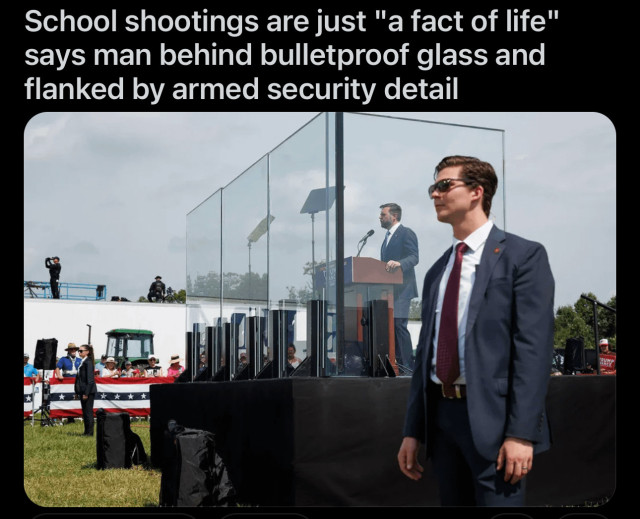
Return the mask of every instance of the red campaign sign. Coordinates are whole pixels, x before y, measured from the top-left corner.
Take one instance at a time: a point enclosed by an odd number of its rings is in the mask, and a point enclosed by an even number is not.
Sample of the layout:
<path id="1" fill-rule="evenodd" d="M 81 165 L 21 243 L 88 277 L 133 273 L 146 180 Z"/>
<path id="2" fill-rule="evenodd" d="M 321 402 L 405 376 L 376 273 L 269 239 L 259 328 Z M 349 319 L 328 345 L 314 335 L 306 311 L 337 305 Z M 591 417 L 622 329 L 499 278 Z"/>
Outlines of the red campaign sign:
<path id="1" fill-rule="evenodd" d="M 129 377 L 116 379 L 112 378 L 95 377 L 97 389 L 94 404 L 94 411 L 102 408 L 108 412 L 127 412 L 132 416 L 148 416 L 150 412 L 150 384 L 173 383 L 176 379 L 172 377 Z M 50 379 L 50 418 L 75 417 L 82 417 L 80 400 L 76 398 L 74 387 L 75 378 L 69 376 L 61 381 L 55 378 Z"/>
<path id="2" fill-rule="evenodd" d="M 602 354 L 599 355 L 600 363 L 600 369 L 604 371 L 612 371 L 616 370 L 616 355 Z"/>

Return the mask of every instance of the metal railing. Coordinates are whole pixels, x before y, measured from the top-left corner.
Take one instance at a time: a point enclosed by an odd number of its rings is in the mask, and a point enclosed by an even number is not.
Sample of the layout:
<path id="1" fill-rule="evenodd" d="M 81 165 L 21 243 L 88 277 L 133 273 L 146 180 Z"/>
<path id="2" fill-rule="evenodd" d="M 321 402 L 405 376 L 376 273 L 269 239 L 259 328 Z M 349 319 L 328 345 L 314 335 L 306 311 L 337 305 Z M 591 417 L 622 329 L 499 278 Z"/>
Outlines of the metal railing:
<path id="1" fill-rule="evenodd" d="M 62 282 L 58 284 L 59 292 L 59 299 L 70 300 L 106 300 L 107 294 L 107 289 L 106 285 Z M 53 298 L 50 282 L 46 281 L 24 281 L 24 298 L 38 298 L 49 299 Z"/>

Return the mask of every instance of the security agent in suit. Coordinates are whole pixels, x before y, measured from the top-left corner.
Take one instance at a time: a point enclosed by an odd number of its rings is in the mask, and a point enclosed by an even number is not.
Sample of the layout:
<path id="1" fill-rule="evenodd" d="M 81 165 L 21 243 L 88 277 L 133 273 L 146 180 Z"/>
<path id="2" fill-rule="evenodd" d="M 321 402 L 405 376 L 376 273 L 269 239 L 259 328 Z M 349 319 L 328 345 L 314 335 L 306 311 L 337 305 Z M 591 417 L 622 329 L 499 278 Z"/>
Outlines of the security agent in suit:
<path id="1" fill-rule="evenodd" d="M 94 418 L 93 411 L 95 396 L 97 389 L 94 376 L 94 358 L 93 347 L 85 344 L 79 348 L 78 354 L 82 360 L 74 384 L 74 390 L 81 403 L 84 427 L 84 435 L 89 436 L 93 436 L 94 432 Z"/>
<path id="2" fill-rule="evenodd" d="M 381 246 L 381 260 L 386 263 L 386 271 L 394 271 L 399 267 L 403 274 L 403 285 L 394 285 L 394 324 L 396 361 L 400 366 L 413 370 L 413 348 L 410 334 L 408 330 L 408 322 L 411 299 L 418 297 L 417 285 L 414 267 L 419 263 L 418 241 L 415 232 L 399 223 L 402 217 L 402 209 L 398 204 L 388 203 L 380 206 L 381 211 L 379 218 L 381 227 L 388 231 Z"/>
<path id="3" fill-rule="evenodd" d="M 426 443 L 427 457 L 431 457 L 439 485 L 442 505 L 519 506 L 524 505 L 524 483 L 533 466 L 533 455 L 550 448 L 550 435 L 545 409 L 545 401 L 553 352 L 553 312 L 554 282 L 545 250 L 542 245 L 500 230 L 488 220 L 492 199 L 497 187 L 497 178 L 491 165 L 471 157 L 452 156 L 444 158 L 436 168 L 436 182 L 429 190 L 439 221 L 452 225 L 454 242 L 464 241 L 469 248 L 462 256 L 458 309 L 458 331 L 459 375 L 455 381 L 453 398 L 444 396 L 445 386 L 437 375 L 437 349 L 443 294 L 453 262 L 452 246 L 426 273 L 423 290 L 422 325 L 398 461 L 401 471 L 411 479 L 419 480 L 424 469 L 416 459 L 420 442 Z"/>

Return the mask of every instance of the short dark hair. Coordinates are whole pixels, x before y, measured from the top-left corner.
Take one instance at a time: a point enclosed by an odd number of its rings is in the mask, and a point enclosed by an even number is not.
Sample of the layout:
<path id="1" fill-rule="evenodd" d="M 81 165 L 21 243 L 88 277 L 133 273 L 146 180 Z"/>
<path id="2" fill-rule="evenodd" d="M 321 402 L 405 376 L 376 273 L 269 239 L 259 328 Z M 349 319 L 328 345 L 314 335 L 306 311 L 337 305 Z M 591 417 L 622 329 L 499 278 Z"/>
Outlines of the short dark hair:
<path id="1" fill-rule="evenodd" d="M 397 221 L 400 221 L 402 216 L 402 210 L 400 206 L 398 204 L 394 203 L 387 203 L 380 206 L 380 209 L 387 208 L 389 208 L 389 213 L 396 218 Z"/>
<path id="2" fill-rule="evenodd" d="M 482 186 L 484 191 L 482 205 L 483 203 L 483 210 L 487 216 L 489 216 L 492 203 L 492 199 L 497 190 L 498 182 L 498 178 L 492 165 L 477 158 L 468 156 L 456 155 L 443 158 L 434 170 L 434 180 L 443 168 L 461 166 L 461 176 L 471 180 L 475 186 Z"/>

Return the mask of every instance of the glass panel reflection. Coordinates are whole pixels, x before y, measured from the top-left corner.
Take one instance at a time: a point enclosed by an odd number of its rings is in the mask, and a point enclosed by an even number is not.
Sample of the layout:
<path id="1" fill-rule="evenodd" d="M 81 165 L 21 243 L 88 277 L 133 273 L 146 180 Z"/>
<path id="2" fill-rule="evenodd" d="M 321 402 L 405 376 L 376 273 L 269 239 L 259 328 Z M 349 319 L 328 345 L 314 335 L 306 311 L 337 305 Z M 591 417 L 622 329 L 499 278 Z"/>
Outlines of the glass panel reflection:
<path id="1" fill-rule="evenodd" d="M 436 164 L 448 154 L 472 155 L 492 163 L 500 180 L 490 216 L 498 226 L 505 228 L 504 202 L 503 131 L 372 115 L 324 113 L 316 117 L 187 215 L 187 329 L 199 330 L 198 350 L 213 346 L 211 364 L 215 380 L 301 376 L 408 376 L 420 326 L 419 315 L 422 281 L 429 266 L 442 254 L 450 240 L 450 227 L 438 223 L 427 192 Z M 383 250 L 387 219 L 392 212 L 413 235 L 415 257 L 410 262 L 414 272 L 387 272 L 384 267 L 389 258 Z M 396 329 L 397 319 L 405 319 L 408 338 Z M 337 284 L 343 275 L 343 287 Z"/>
<path id="2" fill-rule="evenodd" d="M 499 179 L 499 191 L 494 198 L 492 217 L 497 225 L 504 228 L 502 131 L 360 114 L 344 114 L 344 236 L 345 258 L 348 262 L 355 257 L 371 259 L 369 266 L 348 263 L 353 277 L 358 271 L 368 276 L 366 282 L 355 281 L 346 276 L 344 289 L 345 307 L 345 375 L 371 374 L 389 367 L 380 364 L 368 344 L 376 341 L 375 337 L 388 329 L 389 355 L 393 370 L 400 375 L 411 373 L 413 352 L 417 342 L 420 301 L 423 280 L 427 270 L 443 252 L 450 240 L 450 227 L 438 223 L 427 189 L 433 182 L 434 168 L 443 157 L 455 154 L 476 156 L 493 164 Z M 384 248 L 390 210 L 405 229 L 396 233 L 388 246 L 394 250 Z M 404 276 L 395 281 L 383 266 L 389 259 L 404 263 Z M 383 301 L 387 308 L 370 308 L 367 303 Z M 363 245 L 362 237 L 370 234 Z M 371 320 L 377 314 L 377 323 Z"/>
<path id="3" fill-rule="evenodd" d="M 228 323 L 225 339 L 225 358 L 226 366 L 229 371 L 229 378 L 233 379 L 241 368 L 241 355 L 247 355 L 246 329 L 249 316 L 262 316 L 267 307 L 268 291 L 268 233 L 270 222 L 268 211 L 267 175 L 268 157 L 264 157 L 223 189 L 222 202 L 222 259 L 223 277 L 222 281 L 223 313 Z M 261 364 L 263 360 L 256 359 Z"/>
<path id="4" fill-rule="evenodd" d="M 310 362 L 320 362 L 323 367 L 327 358 L 312 359 L 312 350 L 307 339 L 307 308 L 311 301 L 335 299 L 335 287 L 328 287 L 322 274 L 326 269 L 327 262 L 335 261 L 335 232 L 335 184 L 330 155 L 334 147 L 329 145 L 328 125 L 329 119 L 326 114 L 321 114 L 284 142 L 269 155 L 269 189 L 271 225 L 269 229 L 269 308 L 272 316 L 270 359 L 277 363 L 276 371 L 286 376 L 308 372 Z"/>

